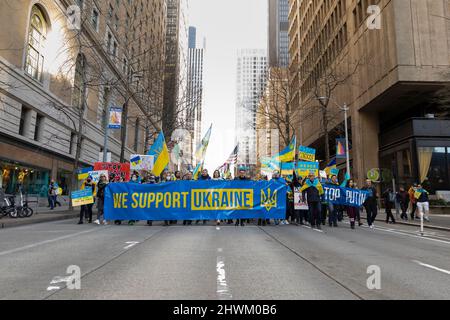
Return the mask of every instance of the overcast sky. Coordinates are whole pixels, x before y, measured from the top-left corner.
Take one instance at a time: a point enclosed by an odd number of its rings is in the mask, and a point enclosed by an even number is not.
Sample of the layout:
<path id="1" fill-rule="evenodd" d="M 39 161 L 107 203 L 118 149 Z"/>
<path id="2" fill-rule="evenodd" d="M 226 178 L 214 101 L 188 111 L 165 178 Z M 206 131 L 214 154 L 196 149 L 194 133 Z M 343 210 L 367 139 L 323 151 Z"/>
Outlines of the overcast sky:
<path id="1" fill-rule="evenodd" d="M 212 122 L 213 126 L 212 134 L 207 153 L 205 163 L 206 168 L 212 173 L 215 168 L 224 163 L 234 148 L 234 132 L 236 89 L 236 66 L 237 50 L 246 48 L 267 49 L 267 0 L 189 0 L 189 25 L 197 28 L 197 42 L 201 45 L 206 37 L 206 46 L 204 72 L 204 92 L 203 113 L 202 136 Z"/>

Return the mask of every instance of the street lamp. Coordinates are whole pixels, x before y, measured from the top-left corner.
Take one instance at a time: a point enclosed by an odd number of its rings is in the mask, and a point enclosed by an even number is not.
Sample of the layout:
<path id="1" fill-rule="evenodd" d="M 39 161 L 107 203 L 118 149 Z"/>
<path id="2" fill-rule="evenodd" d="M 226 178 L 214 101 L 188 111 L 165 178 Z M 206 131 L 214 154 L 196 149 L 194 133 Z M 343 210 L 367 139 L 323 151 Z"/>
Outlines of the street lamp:
<path id="1" fill-rule="evenodd" d="M 351 176 L 350 171 L 349 149 L 348 127 L 347 112 L 349 108 L 345 102 L 343 106 L 340 106 L 339 104 L 332 100 L 328 97 L 318 97 L 317 100 L 321 101 L 328 100 L 338 106 L 340 110 L 344 111 L 344 118 L 345 130 L 346 150 L 346 169 L 349 176 Z"/>

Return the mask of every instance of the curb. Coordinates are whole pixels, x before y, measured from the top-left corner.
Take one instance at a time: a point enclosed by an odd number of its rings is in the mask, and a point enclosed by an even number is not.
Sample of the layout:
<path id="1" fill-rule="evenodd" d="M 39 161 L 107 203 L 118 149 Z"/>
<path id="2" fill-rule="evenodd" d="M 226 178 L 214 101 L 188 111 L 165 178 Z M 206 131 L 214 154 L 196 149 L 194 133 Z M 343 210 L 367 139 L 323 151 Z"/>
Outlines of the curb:
<path id="1" fill-rule="evenodd" d="M 438 226 L 428 225 L 424 224 L 424 228 L 436 230 L 445 231 L 450 232 L 450 228 L 442 227 Z M 412 226 L 420 228 L 420 224 L 416 224 L 407 222 L 400 221 L 396 221 L 396 224 Z M 381 219 L 375 219 L 375 221 L 381 222 L 385 222 L 385 220 Z M 365 217 L 361 217 L 361 219 L 367 220 L 367 218 Z"/>
<path id="2" fill-rule="evenodd" d="M 47 217 L 40 219 L 36 219 L 18 218 L 14 220 L 11 220 L 7 222 L 2 222 L 0 218 L 0 229 L 15 227 L 33 224 L 37 224 L 42 223 L 55 221 L 73 219 L 79 217 L 79 213 L 71 213 L 69 214 L 62 214 L 52 217 Z"/>

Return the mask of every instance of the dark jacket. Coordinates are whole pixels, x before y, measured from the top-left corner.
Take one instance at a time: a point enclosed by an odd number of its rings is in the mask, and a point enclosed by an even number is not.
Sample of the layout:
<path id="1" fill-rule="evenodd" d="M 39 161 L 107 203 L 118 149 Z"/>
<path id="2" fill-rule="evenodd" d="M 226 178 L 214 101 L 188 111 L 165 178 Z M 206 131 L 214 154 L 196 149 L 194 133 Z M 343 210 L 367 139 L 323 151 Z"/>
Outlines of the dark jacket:
<path id="1" fill-rule="evenodd" d="M 407 205 L 409 204 L 409 193 L 406 191 L 401 191 L 403 192 L 398 192 L 396 196 L 397 200 L 400 204 Z"/>
<path id="2" fill-rule="evenodd" d="M 246 177 L 243 177 L 243 178 L 239 176 L 238 176 L 233 179 L 235 180 L 250 180 Z"/>
<path id="3" fill-rule="evenodd" d="M 423 191 L 417 200 L 418 203 L 428 202 L 429 201 L 428 194 L 426 191 L 424 193 Z"/>
<path id="4" fill-rule="evenodd" d="M 361 190 L 371 191 L 372 193 L 372 195 L 367 197 L 366 202 L 365 200 L 364 205 L 377 205 L 377 191 L 375 187 L 370 187 L 364 186 Z"/>
<path id="5" fill-rule="evenodd" d="M 316 187 L 312 186 L 310 186 L 302 192 L 302 195 L 304 199 L 306 194 L 308 204 L 309 203 L 316 202 L 320 202 L 321 200 L 320 192 L 319 191 Z"/>
<path id="6" fill-rule="evenodd" d="M 97 198 L 104 200 L 105 193 L 105 189 L 108 184 L 100 181 L 97 186 Z"/>
<path id="7" fill-rule="evenodd" d="M 199 178 L 199 180 L 211 180 L 211 178 L 208 174 L 207 176 L 200 175 Z"/>

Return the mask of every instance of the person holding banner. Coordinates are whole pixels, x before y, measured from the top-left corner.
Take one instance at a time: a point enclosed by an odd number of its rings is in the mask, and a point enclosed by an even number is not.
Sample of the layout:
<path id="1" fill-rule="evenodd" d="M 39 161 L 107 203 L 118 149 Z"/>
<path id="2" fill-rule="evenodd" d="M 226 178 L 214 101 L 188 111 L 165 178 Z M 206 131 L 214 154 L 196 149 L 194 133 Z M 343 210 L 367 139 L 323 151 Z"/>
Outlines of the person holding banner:
<path id="1" fill-rule="evenodd" d="M 223 180 L 225 179 L 221 178 L 220 172 L 219 170 L 215 170 L 213 174 L 213 176 L 212 180 Z M 220 225 L 221 221 L 219 220 L 217 220 L 216 223 L 216 225 Z"/>
<path id="2" fill-rule="evenodd" d="M 300 191 L 302 192 L 302 196 L 306 197 L 309 209 L 309 219 L 312 228 L 321 229 L 321 223 L 320 219 L 321 209 L 321 195 L 324 193 L 323 188 L 318 178 L 316 178 L 314 171 L 311 171 L 308 176 L 308 179 L 306 179 Z"/>
<path id="3" fill-rule="evenodd" d="M 329 212 L 328 221 L 330 227 L 338 227 L 337 221 L 338 219 L 338 205 L 331 203 L 333 202 L 328 202 L 328 208 Z M 329 183 L 333 185 L 339 185 L 338 180 L 336 175 L 332 175 L 331 179 Z"/>
<path id="4" fill-rule="evenodd" d="M 249 179 L 246 175 L 246 171 L 242 166 L 239 170 L 239 175 L 233 180 L 249 180 Z M 236 226 L 245 226 L 244 221 L 244 219 L 236 219 L 235 227 Z"/>
<path id="5" fill-rule="evenodd" d="M 378 212 L 377 203 L 377 192 L 376 188 L 372 185 L 372 181 L 368 179 L 367 178 L 366 183 L 366 185 L 361 189 L 364 190 L 369 191 L 369 195 L 364 203 L 364 207 L 366 211 L 367 217 L 367 221 L 370 228 L 373 229 L 374 225 L 374 222 Z"/>
<path id="6" fill-rule="evenodd" d="M 87 216 L 88 222 L 88 223 L 92 223 L 92 212 L 93 202 L 92 204 L 82 205 L 80 211 L 80 219 L 78 223 L 79 224 L 83 224 L 83 217 Z M 95 197 L 96 193 L 96 184 L 92 181 L 92 177 L 88 175 L 88 177 L 83 183 L 81 187 L 81 191 L 82 190 L 86 189 L 91 187 L 93 196 Z"/>
<path id="7" fill-rule="evenodd" d="M 358 207 L 350 206 L 346 206 L 346 208 L 347 214 L 350 220 L 351 229 L 355 229 L 355 222 L 358 221 L 359 225 L 360 226 L 364 225 L 361 223 L 360 216 L 360 208 Z M 348 188 L 357 189 L 357 187 L 353 180 L 351 179 L 349 180 L 348 181 L 346 187 Z"/>
<path id="8" fill-rule="evenodd" d="M 192 180 L 193 178 L 193 176 L 191 172 L 186 173 L 183 177 L 183 180 Z M 192 220 L 184 220 L 183 223 L 183 225 L 192 225 Z"/>

